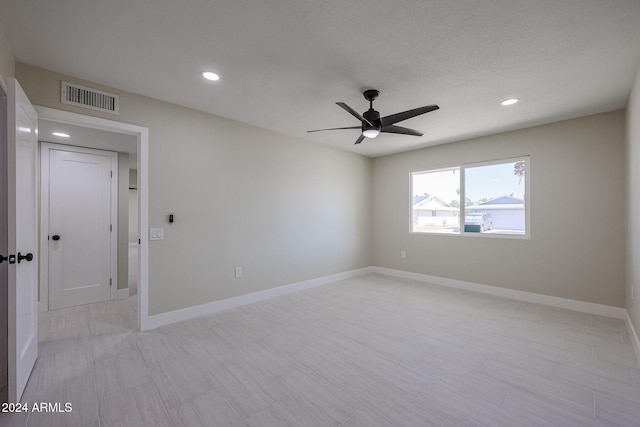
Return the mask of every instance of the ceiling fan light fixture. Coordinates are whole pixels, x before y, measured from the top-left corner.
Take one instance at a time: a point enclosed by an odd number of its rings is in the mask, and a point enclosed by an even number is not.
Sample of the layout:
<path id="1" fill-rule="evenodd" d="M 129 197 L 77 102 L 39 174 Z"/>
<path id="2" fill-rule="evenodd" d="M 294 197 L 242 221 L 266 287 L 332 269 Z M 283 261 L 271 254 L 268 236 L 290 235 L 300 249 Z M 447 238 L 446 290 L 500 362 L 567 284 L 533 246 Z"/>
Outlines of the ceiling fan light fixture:
<path id="1" fill-rule="evenodd" d="M 362 132 L 362 135 L 367 138 L 373 138 L 377 137 L 380 133 L 380 131 L 381 130 L 373 128 L 375 129 L 367 129 Z"/>

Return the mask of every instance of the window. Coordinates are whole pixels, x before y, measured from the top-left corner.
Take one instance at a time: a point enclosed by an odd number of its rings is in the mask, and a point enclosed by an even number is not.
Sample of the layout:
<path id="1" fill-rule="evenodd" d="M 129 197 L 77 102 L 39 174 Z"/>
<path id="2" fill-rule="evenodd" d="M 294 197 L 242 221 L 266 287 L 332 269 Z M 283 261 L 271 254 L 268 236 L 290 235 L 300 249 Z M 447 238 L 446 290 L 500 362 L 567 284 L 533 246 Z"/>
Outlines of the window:
<path id="1" fill-rule="evenodd" d="M 413 213 L 412 232 L 458 233 L 460 228 L 460 168 L 451 168 L 453 169 L 419 172 L 412 174 L 413 201 Z"/>
<path id="2" fill-rule="evenodd" d="M 445 169 L 418 171 L 412 173 L 412 214 L 411 231 L 415 233 L 434 233 L 460 235 L 499 235 L 528 236 L 528 210 L 529 206 L 526 175 L 528 171 L 529 157 L 463 165 Z"/>

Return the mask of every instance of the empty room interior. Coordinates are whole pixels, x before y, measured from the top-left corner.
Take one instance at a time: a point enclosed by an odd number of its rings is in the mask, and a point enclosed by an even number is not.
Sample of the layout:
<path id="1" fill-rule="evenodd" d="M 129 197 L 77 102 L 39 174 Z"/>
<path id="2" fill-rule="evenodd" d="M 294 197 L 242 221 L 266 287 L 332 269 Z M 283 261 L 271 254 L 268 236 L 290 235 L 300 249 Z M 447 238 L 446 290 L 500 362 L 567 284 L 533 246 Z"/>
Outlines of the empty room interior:
<path id="1" fill-rule="evenodd" d="M 0 329 L 1 426 L 29 426 L 636 426 L 640 425 L 640 174 L 640 4 L 637 0 L 501 1 L 238 1 L 131 2 L 0 0 L 0 225 Z"/>

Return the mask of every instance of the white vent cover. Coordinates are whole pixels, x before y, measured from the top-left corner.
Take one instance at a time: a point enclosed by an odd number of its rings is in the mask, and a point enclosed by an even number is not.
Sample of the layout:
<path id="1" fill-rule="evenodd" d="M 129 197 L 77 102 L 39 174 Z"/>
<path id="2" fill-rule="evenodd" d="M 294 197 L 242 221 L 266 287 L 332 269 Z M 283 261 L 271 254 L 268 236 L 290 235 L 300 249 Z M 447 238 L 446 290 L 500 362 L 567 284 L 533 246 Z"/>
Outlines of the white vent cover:
<path id="1" fill-rule="evenodd" d="M 104 112 L 115 114 L 119 114 L 119 96 L 117 95 L 90 88 L 67 82 L 62 81 L 61 90 L 61 103 L 78 106 Z"/>

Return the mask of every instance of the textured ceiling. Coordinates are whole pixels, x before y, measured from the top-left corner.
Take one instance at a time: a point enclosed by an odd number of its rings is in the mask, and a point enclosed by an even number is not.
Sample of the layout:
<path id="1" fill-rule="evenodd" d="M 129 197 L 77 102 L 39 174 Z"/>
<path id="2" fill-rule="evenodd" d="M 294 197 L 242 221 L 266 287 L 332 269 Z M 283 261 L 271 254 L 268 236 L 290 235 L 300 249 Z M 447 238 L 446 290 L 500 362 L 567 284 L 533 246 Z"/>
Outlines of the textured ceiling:
<path id="1" fill-rule="evenodd" d="M 373 157 L 477 136 L 601 112 L 624 108 L 640 58 L 640 1 L 636 0 L 394 0 L 216 0 L 0 0 L 0 22 L 17 61 L 133 92 Z M 334 104 L 342 100 L 361 113 L 369 107 L 360 92 L 373 87 L 382 92 L 374 106 L 383 115 L 434 103 L 442 109 L 398 124 L 424 131 L 424 137 L 383 134 L 354 147 L 359 131 L 351 130 L 306 134 L 309 129 L 358 125 L 358 121 Z M 198 73 L 206 68 L 220 73 L 221 81 L 211 84 L 203 81 Z M 516 106 L 500 107 L 499 101 L 513 96 L 522 99 Z"/>

